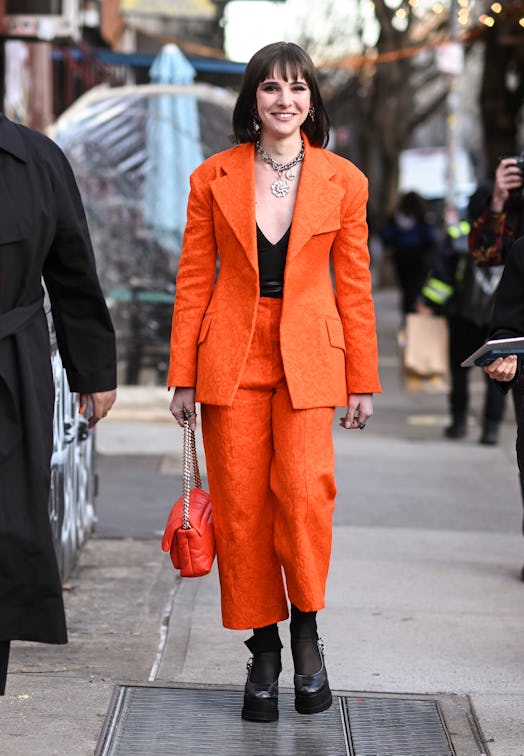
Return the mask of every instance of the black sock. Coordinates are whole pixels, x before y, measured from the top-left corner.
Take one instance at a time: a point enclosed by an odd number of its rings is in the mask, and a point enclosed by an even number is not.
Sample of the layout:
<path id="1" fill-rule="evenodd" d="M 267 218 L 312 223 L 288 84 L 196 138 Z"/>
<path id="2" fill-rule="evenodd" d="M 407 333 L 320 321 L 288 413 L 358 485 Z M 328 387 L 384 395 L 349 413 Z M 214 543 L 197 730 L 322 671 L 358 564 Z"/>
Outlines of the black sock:
<path id="1" fill-rule="evenodd" d="M 253 660 L 250 675 L 250 680 L 255 683 L 262 684 L 268 684 L 273 682 L 277 679 L 281 669 L 281 653 L 282 646 L 279 635 L 277 623 L 260 628 L 253 629 L 253 636 L 244 643 L 253 654 Z"/>
<path id="2" fill-rule="evenodd" d="M 0 641 L 0 696 L 5 694 L 6 681 L 8 666 L 10 647 L 10 641 Z"/>
<path id="3" fill-rule="evenodd" d="M 318 647 L 318 640 L 316 618 L 316 612 L 302 612 L 295 606 L 291 604 L 291 621 L 290 625 L 291 639 L 291 648 L 295 670 L 295 674 L 306 675 L 314 674 L 321 669 L 321 659 Z"/>
<path id="4" fill-rule="evenodd" d="M 252 661 L 252 665 L 249 677 L 250 681 L 258 684 L 267 685 L 277 680 L 281 670 L 281 657 L 280 652 L 270 651 L 268 652 L 261 652 L 254 655 Z"/>
<path id="5" fill-rule="evenodd" d="M 280 652 L 282 645 L 279 635 L 278 626 L 275 622 L 274 624 L 258 628 L 253 629 L 253 637 L 245 644 L 249 643 L 248 648 L 254 653 L 265 651 L 276 651 Z"/>

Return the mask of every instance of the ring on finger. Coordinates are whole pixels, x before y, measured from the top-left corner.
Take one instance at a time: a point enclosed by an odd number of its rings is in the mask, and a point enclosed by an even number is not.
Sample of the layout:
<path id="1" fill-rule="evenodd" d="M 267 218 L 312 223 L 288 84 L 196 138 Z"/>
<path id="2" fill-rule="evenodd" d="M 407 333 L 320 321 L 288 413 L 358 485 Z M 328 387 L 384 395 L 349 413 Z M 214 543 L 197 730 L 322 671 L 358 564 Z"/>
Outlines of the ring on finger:
<path id="1" fill-rule="evenodd" d="M 362 430 L 366 427 L 366 423 L 367 422 L 358 420 L 357 422 L 358 426 L 359 429 Z"/>

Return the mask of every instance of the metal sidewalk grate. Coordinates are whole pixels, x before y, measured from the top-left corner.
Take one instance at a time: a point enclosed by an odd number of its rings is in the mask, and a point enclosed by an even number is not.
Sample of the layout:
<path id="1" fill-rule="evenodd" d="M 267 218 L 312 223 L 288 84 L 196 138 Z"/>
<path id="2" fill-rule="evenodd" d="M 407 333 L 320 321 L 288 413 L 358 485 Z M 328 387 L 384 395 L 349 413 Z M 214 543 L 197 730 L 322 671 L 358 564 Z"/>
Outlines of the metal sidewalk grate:
<path id="1" fill-rule="evenodd" d="M 105 741 L 96 751 L 96 756 L 241 756 L 289 756 L 294 753 L 303 756 L 344 756 L 349 753 L 345 741 L 339 706 L 335 705 L 329 710 L 313 717 L 303 717 L 294 711 L 294 698 L 288 694 L 279 696 L 280 721 L 262 725 L 241 720 L 242 693 L 238 691 L 222 691 L 203 689 L 145 688 L 123 688 L 113 702 L 114 715 L 107 729 Z"/>
<path id="2" fill-rule="evenodd" d="M 119 686 L 115 691 L 94 756 L 294 756 L 460 756 L 480 753 L 477 747 L 478 733 L 472 732 L 468 705 L 452 696 L 443 697 L 445 716 L 436 698 L 392 695 L 354 694 L 335 694 L 333 706 L 328 711 L 310 717 L 297 714 L 294 708 L 294 693 L 281 691 L 279 698 L 280 720 L 266 725 L 241 721 L 242 691 L 204 687 Z M 446 725 L 448 715 L 452 722 L 453 737 L 460 745 L 457 750 L 451 740 Z"/>
<path id="3" fill-rule="evenodd" d="M 344 700 L 348 713 L 354 756 L 377 756 L 378 753 L 398 756 L 454 756 L 450 743 L 435 701 L 386 698 L 375 698 L 349 697 Z"/>

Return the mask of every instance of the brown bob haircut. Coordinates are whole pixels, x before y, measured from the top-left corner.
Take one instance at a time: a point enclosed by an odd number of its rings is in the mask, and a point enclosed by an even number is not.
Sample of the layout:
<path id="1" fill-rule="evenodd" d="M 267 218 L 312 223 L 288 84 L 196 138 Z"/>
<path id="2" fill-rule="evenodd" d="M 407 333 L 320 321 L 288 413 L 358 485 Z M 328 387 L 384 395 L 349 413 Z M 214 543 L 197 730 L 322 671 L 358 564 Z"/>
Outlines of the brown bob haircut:
<path id="1" fill-rule="evenodd" d="M 315 67 L 309 55 L 299 46 L 293 43 L 277 42 L 263 47 L 253 56 L 247 65 L 233 114 L 233 124 L 234 138 L 237 143 L 256 142 L 260 134 L 255 130 L 253 120 L 253 111 L 256 106 L 256 94 L 259 84 L 273 75 L 278 74 L 287 81 L 289 77 L 293 80 L 304 79 L 311 91 L 311 104 L 315 109 L 314 122 L 309 116 L 301 127 L 312 145 L 323 148 L 327 143 L 329 134 L 329 119 L 320 94 Z"/>

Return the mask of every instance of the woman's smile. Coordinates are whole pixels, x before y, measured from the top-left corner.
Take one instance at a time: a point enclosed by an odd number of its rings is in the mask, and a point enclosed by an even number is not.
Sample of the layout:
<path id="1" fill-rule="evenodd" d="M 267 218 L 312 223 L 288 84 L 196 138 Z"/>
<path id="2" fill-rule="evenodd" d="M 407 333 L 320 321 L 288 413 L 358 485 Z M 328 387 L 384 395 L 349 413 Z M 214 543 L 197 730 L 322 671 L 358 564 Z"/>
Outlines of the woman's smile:
<path id="1" fill-rule="evenodd" d="M 261 127 L 266 136 L 288 137 L 297 131 L 307 118 L 311 102 L 311 93 L 306 81 L 300 78 L 294 81 L 289 75 L 287 80 L 273 74 L 271 77 L 261 82 L 257 88 L 256 105 L 261 122 Z"/>

